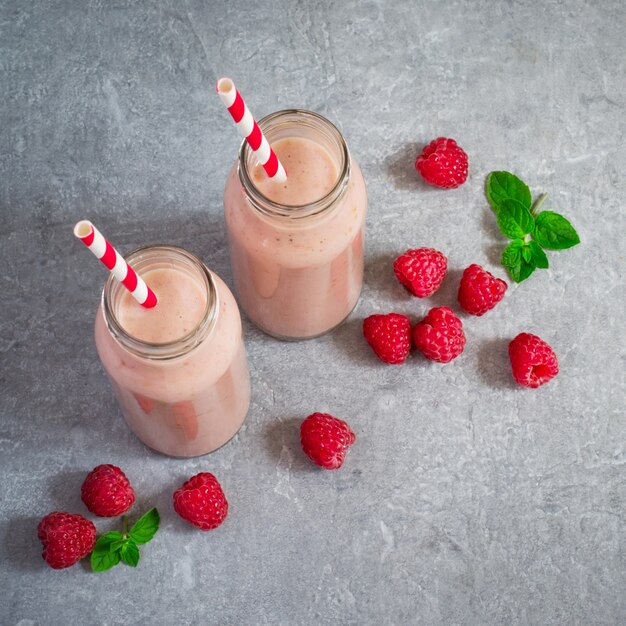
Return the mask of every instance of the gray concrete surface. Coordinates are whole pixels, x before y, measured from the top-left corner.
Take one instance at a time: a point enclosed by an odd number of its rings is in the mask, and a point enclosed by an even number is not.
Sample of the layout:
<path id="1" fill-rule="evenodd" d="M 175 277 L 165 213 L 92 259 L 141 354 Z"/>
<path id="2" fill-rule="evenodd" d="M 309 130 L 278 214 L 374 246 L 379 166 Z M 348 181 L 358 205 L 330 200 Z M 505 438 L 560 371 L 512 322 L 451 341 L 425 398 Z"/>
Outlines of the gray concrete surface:
<path id="1" fill-rule="evenodd" d="M 400 2 L 378 0 L 229 2 L 104 0 L 40 2 L 4 0 L 0 5 L 0 472 L 0 622 L 4 625 L 240 624 L 613 625 L 626 623 L 625 529 L 624 306 L 626 10 L 620 0 Z M 186 461 L 164 458 L 141 446 L 124 424 L 96 355 L 91 328 L 104 272 L 70 234 L 75 220 L 90 217 L 124 251 L 148 242 L 174 242 L 195 251 L 230 284 L 222 208 L 223 183 L 240 141 L 212 89 L 218 75 L 232 75 L 257 116 L 296 105 L 323 113 L 340 126 L 369 185 L 366 286 L 352 319 L 330 335 L 308 343 L 280 344 L 245 323 L 254 399 L 245 427 L 230 444 L 208 457 Z M 536 190 L 550 193 L 547 207 L 563 211 L 576 225 L 584 243 L 571 251 L 550 254 L 551 268 L 510 289 L 504 302 L 482 319 L 463 318 L 469 340 L 464 355 L 445 367 L 414 356 L 401 368 L 377 363 L 359 334 L 362 317 L 391 309 L 418 318 L 433 304 L 453 304 L 460 270 L 475 261 L 497 272 L 502 243 L 482 192 L 486 173 L 501 168 L 517 171 Z M 138 492 L 136 515 L 156 504 L 164 521 L 136 571 L 124 565 L 100 576 L 81 566 L 53 572 L 42 562 L 35 530 L 38 519 L 54 508 L 87 514 L 78 496 L 85 471 L 103 461 L 122 465 Z M 335 473 L 315 470 L 298 448 L 298 420 L 313 410 L 330 411 L 352 423 L 358 439 L 343 468 Z M 206 535 L 188 528 L 172 511 L 170 494 L 185 477 L 202 470 L 217 474 L 231 504 L 224 526 Z M 431 301 L 413 301 L 394 283 L 390 260 L 409 246 L 433 245 L 448 254 L 451 274 Z M 455 137 L 470 155 L 471 179 L 457 191 L 437 191 L 419 182 L 411 164 L 425 142 L 441 134 Z M 554 382 L 535 392 L 513 386 L 507 361 L 506 342 L 520 331 L 536 332 L 553 345 L 563 370 Z M 96 522 L 99 532 L 113 527 L 107 520 Z"/>

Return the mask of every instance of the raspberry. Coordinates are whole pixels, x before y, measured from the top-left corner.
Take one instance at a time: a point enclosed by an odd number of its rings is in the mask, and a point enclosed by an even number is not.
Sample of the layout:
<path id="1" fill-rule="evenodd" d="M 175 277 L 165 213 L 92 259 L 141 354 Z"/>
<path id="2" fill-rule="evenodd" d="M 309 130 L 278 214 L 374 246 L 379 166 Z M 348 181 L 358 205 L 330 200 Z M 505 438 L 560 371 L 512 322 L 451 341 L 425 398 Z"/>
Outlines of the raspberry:
<path id="1" fill-rule="evenodd" d="M 481 316 L 496 305 L 504 296 L 508 286 L 504 280 L 497 278 L 477 264 L 472 264 L 465 270 L 461 279 L 458 294 L 458 300 L 462 308 L 468 313 L 477 316 Z"/>
<path id="2" fill-rule="evenodd" d="M 415 166 L 427 183 L 441 188 L 455 188 L 462 184 L 466 181 L 468 173 L 468 156 L 457 144 L 453 139 L 439 137 L 428 144 L 416 159 Z"/>
<path id="3" fill-rule="evenodd" d="M 190 478 L 173 494 L 174 508 L 178 515 L 191 524 L 204 531 L 215 529 L 222 524 L 228 514 L 228 503 L 219 482 L 213 474 L 206 472 L 201 472 Z"/>
<path id="4" fill-rule="evenodd" d="M 557 358 L 551 347 L 537 336 L 529 333 L 520 333 L 509 343 L 509 354 L 514 378 L 520 385 L 532 388 L 536 388 L 548 382 L 558 374 L 559 370 Z"/>
<path id="5" fill-rule="evenodd" d="M 108 464 L 96 466 L 87 476 L 81 486 L 81 498 L 89 511 L 96 515 L 103 517 L 114 517 L 125 513 L 135 501 L 134 491 L 123 471 L 118 467 Z"/>
<path id="6" fill-rule="evenodd" d="M 300 432 L 302 449 L 309 458 L 316 464 L 326 469 L 339 469 L 343 463 L 348 447 L 355 442 L 355 435 L 348 424 L 344 421 L 327 414 L 317 412 L 310 415 L 302 422 Z"/>
<path id="7" fill-rule="evenodd" d="M 38 537 L 42 543 L 44 548 L 42 556 L 49 566 L 55 569 L 62 569 L 72 566 L 92 551 L 96 540 L 96 529 L 93 523 L 80 515 L 61 512 L 52 512 L 45 516 L 40 522 L 37 529 Z"/>
<path id="8" fill-rule="evenodd" d="M 366 340 L 380 360 L 389 364 L 402 364 L 406 359 L 412 346 L 410 321 L 407 316 L 393 313 L 382 315 L 378 314 L 370 316 L 363 321 L 363 334 Z"/>
<path id="9" fill-rule="evenodd" d="M 440 286 L 446 275 L 447 269 L 447 258 L 440 252 L 431 248 L 409 249 L 394 261 L 394 273 L 401 284 L 412 294 L 420 298 L 431 296 Z"/>
<path id="10" fill-rule="evenodd" d="M 413 330 L 413 337 L 415 345 L 421 350 L 426 358 L 440 362 L 447 363 L 462 353 L 466 342 L 461 320 L 447 307 L 437 307 L 431 309 L 423 320 L 416 324 Z"/>

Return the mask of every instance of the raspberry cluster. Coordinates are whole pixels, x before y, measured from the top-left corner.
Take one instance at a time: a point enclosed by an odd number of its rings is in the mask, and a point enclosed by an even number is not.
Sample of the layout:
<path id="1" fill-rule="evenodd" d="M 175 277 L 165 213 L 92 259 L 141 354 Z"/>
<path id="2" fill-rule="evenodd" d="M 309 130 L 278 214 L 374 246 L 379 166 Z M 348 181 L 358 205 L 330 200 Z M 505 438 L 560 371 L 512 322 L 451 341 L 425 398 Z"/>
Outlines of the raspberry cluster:
<path id="1" fill-rule="evenodd" d="M 404 363 L 409 356 L 412 347 L 416 347 L 426 359 L 444 363 L 450 362 L 462 353 L 466 344 L 466 338 L 462 322 L 452 309 L 446 306 L 430 308 L 425 317 L 413 325 L 409 316 L 397 313 L 375 314 L 364 319 L 362 328 L 364 337 L 378 358 L 385 363 L 398 365 Z M 448 261 L 443 253 L 431 247 L 408 249 L 394 260 L 393 269 L 396 278 L 408 293 L 418 298 L 430 297 L 439 289 L 447 275 Z M 509 352 L 513 377 L 520 385 L 535 388 L 551 380 L 558 372 L 558 362 L 552 349 L 537 336 L 522 332 L 510 343 Z M 453 188 L 465 183 L 468 173 L 468 156 L 453 139 L 440 137 L 428 144 L 417 158 L 415 167 L 429 184 L 445 188 Z M 462 311 L 473 316 L 482 316 L 492 309 L 503 299 L 508 287 L 506 282 L 475 263 L 466 267 L 459 282 L 457 300 Z"/>
<path id="2" fill-rule="evenodd" d="M 400 364 L 406 360 L 413 345 L 418 348 L 427 359 L 447 363 L 460 355 L 463 351 L 466 341 L 462 322 L 449 307 L 433 307 L 423 319 L 412 327 L 408 316 L 395 313 L 371 315 L 363 321 L 363 334 L 376 355 L 385 363 Z M 412 295 L 419 298 L 431 296 L 439 289 L 447 274 L 448 261 L 443 253 L 432 248 L 409 249 L 397 257 L 393 264 L 394 273 L 401 285 Z M 463 272 L 458 291 L 458 301 L 462 309 L 471 315 L 480 316 L 494 307 L 503 297 L 507 288 L 506 283 L 474 263 Z"/>
<path id="3" fill-rule="evenodd" d="M 93 551 L 96 541 L 96 527 L 92 522 L 81 515 L 55 511 L 43 517 L 38 526 L 38 536 L 43 546 L 43 558 L 50 567 L 57 569 L 69 568 Z M 108 464 L 95 467 L 85 478 L 81 487 L 81 499 L 90 512 L 99 517 L 113 517 L 121 515 L 130 509 L 135 500 L 135 493 L 128 479 L 122 470 L 116 466 Z"/>
<path id="4" fill-rule="evenodd" d="M 124 533 L 110 531 L 96 540 L 96 528 L 93 522 L 78 514 L 54 511 L 42 518 L 37 530 L 43 549 L 42 557 L 52 569 L 62 569 L 72 566 L 91 553 L 91 564 L 94 571 L 104 571 L 122 561 L 135 568 L 139 560 L 138 544 L 144 544 L 151 540 L 159 526 L 159 513 L 153 508 L 141 518 L 128 530 L 124 519 Z M 203 530 L 211 530 L 222 524 L 228 514 L 228 504 L 223 491 L 215 476 L 207 472 L 202 472 L 188 479 L 173 495 L 174 510 L 186 521 Z M 105 463 L 96 467 L 88 473 L 81 486 L 81 498 L 87 509 L 93 514 L 100 517 L 116 517 L 128 512 L 135 500 L 135 492 L 124 472 L 119 467 Z"/>
<path id="5" fill-rule="evenodd" d="M 412 326 L 410 317 L 397 313 L 375 314 L 363 319 L 363 335 L 377 357 L 387 364 L 401 364 L 405 362 L 414 346 L 429 360 L 445 363 L 452 361 L 463 352 L 466 342 L 466 338 L 461 320 L 450 307 L 443 306 L 430 309 L 424 318 Z M 438 290 L 446 277 L 448 262 L 446 256 L 441 252 L 432 248 L 409 249 L 397 257 L 393 264 L 394 275 L 410 295 L 420 298 L 431 296 Z M 509 351 L 513 376 L 520 385 L 535 388 L 551 380 L 558 372 L 558 364 L 555 354 L 547 344 L 534 335 L 522 333 L 511 342 Z M 507 283 L 476 264 L 472 264 L 463 271 L 458 290 L 458 304 L 463 311 L 474 316 L 482 316 L 497 305 L 503 298 L 507 289 Z"/>

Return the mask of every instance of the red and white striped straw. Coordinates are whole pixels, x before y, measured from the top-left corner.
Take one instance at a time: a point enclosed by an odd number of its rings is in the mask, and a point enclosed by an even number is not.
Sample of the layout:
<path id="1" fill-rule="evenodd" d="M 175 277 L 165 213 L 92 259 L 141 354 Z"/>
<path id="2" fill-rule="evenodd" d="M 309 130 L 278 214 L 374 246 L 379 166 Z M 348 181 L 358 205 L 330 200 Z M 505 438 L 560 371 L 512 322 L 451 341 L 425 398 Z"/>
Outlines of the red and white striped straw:
<path id="1" fill-rule="evenodd" d="M 105 239 L 98 229 L 88 220 L 84 220 L 77 223 L 74 228 L 74 235 L 83 242 L 100 261 L 110 270 L 114 277 L 126 287 L 139 304 L 146 308 L 153 308 L 158 304 L 157 297 L 144 281 L 109 242 Z"/>
<path id="2" fill-rule="evenodd" d="M 265 170 L 268 176 L 278 182 L 284 182 L 287 178 L 286 172 L 251 113 L 231 79 L 227 78 L 220 78 L 216 84 L 216 91 L 231 115 L 240 133 L 248 143 L 259 162 Z"/>

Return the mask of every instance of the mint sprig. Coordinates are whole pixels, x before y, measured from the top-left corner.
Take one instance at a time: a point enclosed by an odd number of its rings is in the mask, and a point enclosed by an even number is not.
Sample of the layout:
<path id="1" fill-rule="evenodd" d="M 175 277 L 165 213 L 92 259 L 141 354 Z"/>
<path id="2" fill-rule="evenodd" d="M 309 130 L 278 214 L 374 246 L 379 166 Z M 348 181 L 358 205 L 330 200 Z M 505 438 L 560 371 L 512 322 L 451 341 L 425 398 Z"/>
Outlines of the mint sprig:
<path id="1" fill-rule="evenodd" d="M 136 567 L 140 558 L 138 544 L 145 544 L 153 538 L 159 527 L 160 517 L 157 509 L 153 508 L 143 516 L 127 531 L 127 517 L 123 516 L 123 532 L 111 531 L 99 537 L 95 544 L 91 557 L 92 571 L 101 572 L 110 569 L 122 561 L 131 567 Z"/>
<path id="2" fill-rule="evenodd" d="M 537 212 L 548 195 L 542 193 L 532 204 L 532 197 L 529 188 L 521 179 L 509 172 L 503 171 L 493 171 L 487 177 L 485 192 L 488 200 L 497 217 L 498 225 L 502 233 L 512 241 L 503 252 L 501 261 L 514 281 L 521 282 L 530 276 L 536 268 L 545 269 L 550 265 L 544 250 L 560 250 L 572 247 L 581 242 L 575 229 L 567 219 L 558 213 L 550 211 Z"/>

